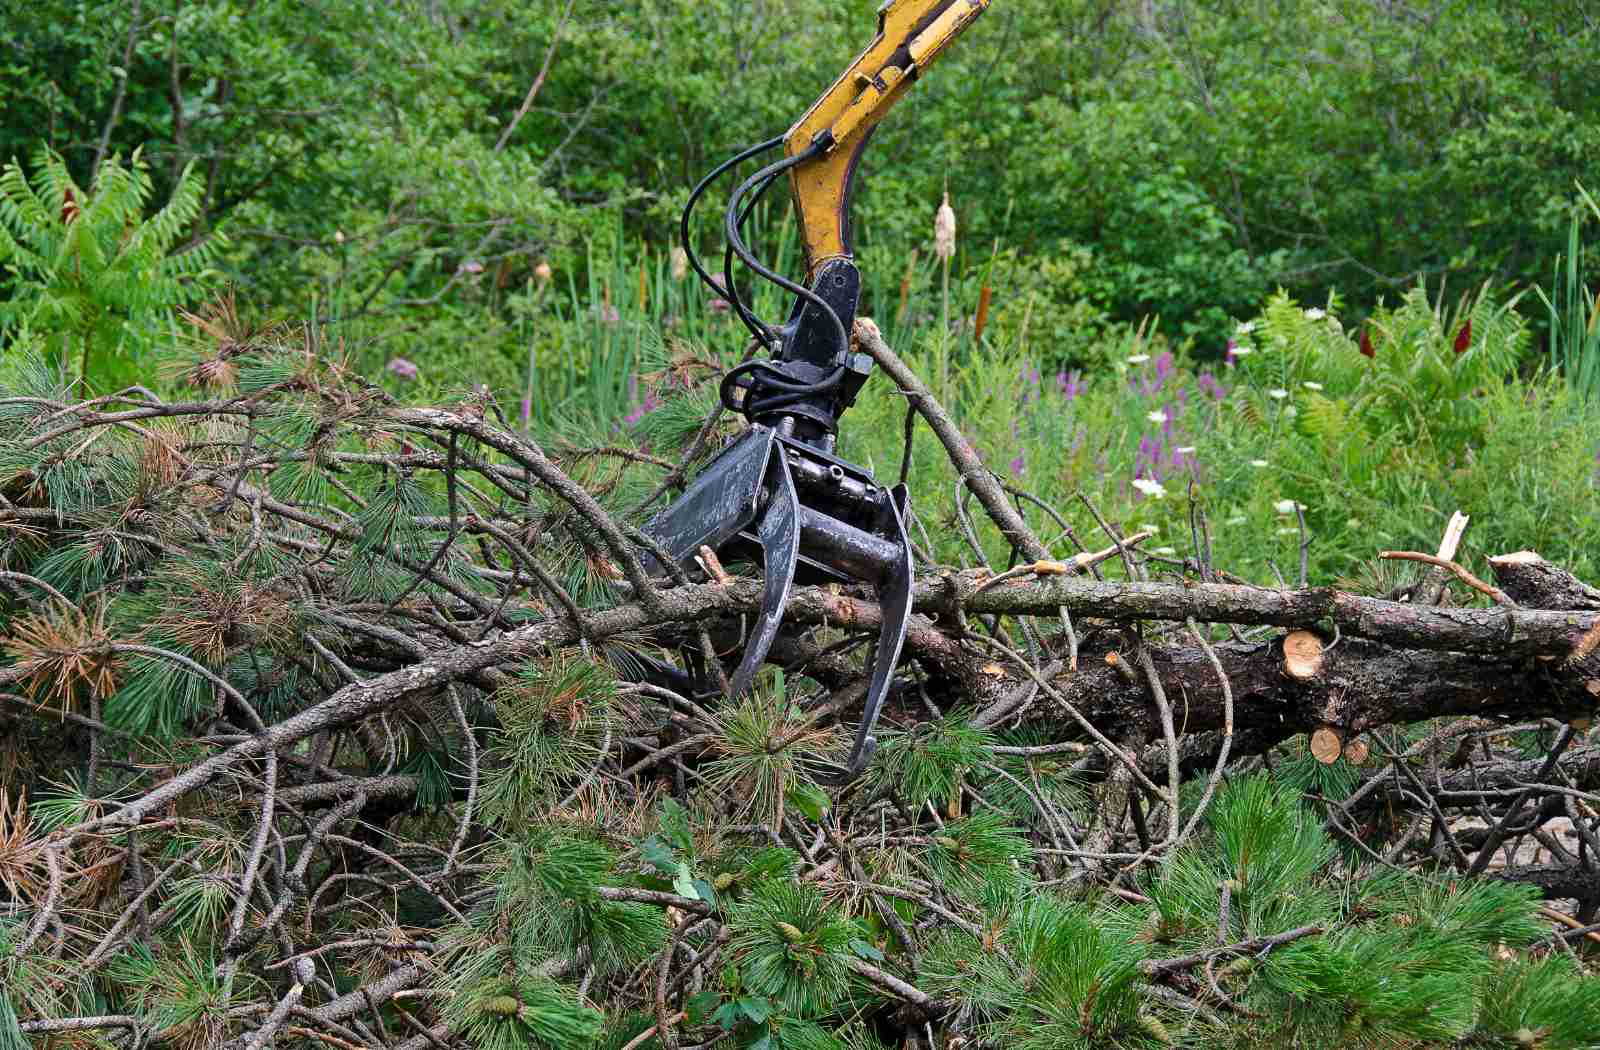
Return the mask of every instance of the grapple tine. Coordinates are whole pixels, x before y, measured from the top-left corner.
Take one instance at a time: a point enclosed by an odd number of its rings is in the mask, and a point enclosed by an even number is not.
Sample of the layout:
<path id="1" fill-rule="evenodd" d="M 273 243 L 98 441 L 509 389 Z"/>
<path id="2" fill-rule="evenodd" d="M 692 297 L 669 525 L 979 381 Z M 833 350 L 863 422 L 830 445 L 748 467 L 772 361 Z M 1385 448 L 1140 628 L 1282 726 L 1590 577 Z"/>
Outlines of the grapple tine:
<path id="1" fill-rule="evenodd" d="M 843 786 L 856 780 L 870 764 L 877 746 L 873 731 L 897 664 L 909 623 L 914 574 L 910 543 L 904 523 L 909 491 L 903 484 L 892 489 L 883 511 L 880 527 L 898 547 L 897 558 L 886 570 L 877 588 L 882 617 L 878 640 L 872 657 L 869 685 L 854 745 L 842 773 L 818 776 L 818 782 L 828 786 Z"/>
<path id="2" fill-rule="evenodd" d="M 794 578 L 800 547 L 800 511 L 797 493 L 786 459 L 779 449 L 770 458 L 768 504 L 756 531 L 762 549 L 764 584 L 762 608 L 747 643 L 745 654 L 731 682 L 732 698 L 742 696 L 750 687 L 778 632 Z"/>
<path id="3" fill-rule="evenodd" d="M 692 568 L 694 558 L 702 544 L 717 549 L 747 527 L 757 516 L 758 498 L 773 455 L 775 436 L 769 428 L 753 427 L 717 456 L 675 502 L 648 522 L 643 530 L 658 542 L 686 571 Z M 661 578 L 667 575 L 665 568 L 646 556 L 646 569 Z"/>

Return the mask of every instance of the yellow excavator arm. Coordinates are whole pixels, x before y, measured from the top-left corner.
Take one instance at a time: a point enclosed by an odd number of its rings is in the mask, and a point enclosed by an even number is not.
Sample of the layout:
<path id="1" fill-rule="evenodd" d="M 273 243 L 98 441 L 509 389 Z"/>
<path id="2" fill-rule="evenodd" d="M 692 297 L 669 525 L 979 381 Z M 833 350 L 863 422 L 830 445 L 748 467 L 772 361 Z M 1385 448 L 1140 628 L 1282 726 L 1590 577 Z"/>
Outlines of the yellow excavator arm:
<path id="1" fill-rule="evenodd" d="M 868 681 L 853 747 L 842 771 L 816 779 L 841 786 L 864 772 L 878 744 L 872 730 L 890 690 L 912 612 L 914 562 L 906 524 L 910 503 L 907 485 L 881 486 L 867 470 L 837 456 L 838 424 L 871 372 L 872 358 L 853 349 L 850 335 L 861 291 L 861 273 L 850 256 L 849 212 L 852 183 L 861 152 L 878 122 L 953 39 L 985 10 L 991 0 L 887 0 L 879 10 L 879 36 L 786 135 L 756 144 L 719 165 L 691 191 L 681 219 L 684 252 L 695 273 L 726 300 L 771 358 L 745 360 L 722 375 L 719 392 L 722 406 L 752 424 L 697 475 L 681 496 L 644 526 L 652 546 L 647 567 L 656 576 L 697 573 L 702 552 L 713 551 L 725 562 L 760 560 L 764 576 L 761 612 L 749 629 L 744 655 L 732 678 L 720 680 L 736 698 L 750 688 L 779 631 L 795 581 L 871 585 L 882 613 L 878 638 L 865 666 Z M 756 200 L 785 172 L 790 176 L 807 263 L 806 283 L 798 284 L 761 263 L 745 241 L 741 230 Z M 725 253 L 722 280 L 713 279 L 694 254 L 691 220 L 695 204 L 715 178 L 782 145 L 786 154 L 743 180 L 724 210 Z M 776 326 L 755 315 L 739 294 L 731 268 L 736 258 L 757 276 L 796 296 L 787 322 Z M 708 684 L 664 665 L 652 670 L 662 685 L 698 695 Z"/>
<path id="2" fill-rule="evenodd" d="M 793 158 L 820 141 L 824 150 L 790 170 L 791 190 L 802 232 L 808 279 L 828 260 L 851 257 L 849 201 L 859 158 L 875 127 L 923 71 L 989 6 L 991 0 L 886 0 L 879 10 L 879 35 L 791 129 L 785 138 L 785 152 Z"/>

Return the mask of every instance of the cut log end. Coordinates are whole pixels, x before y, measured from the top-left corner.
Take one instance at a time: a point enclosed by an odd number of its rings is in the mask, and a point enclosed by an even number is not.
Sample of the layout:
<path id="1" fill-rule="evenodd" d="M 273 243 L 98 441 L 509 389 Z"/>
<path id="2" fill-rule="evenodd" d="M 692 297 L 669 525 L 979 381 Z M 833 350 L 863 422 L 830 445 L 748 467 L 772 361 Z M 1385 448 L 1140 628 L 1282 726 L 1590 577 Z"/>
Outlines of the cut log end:
<path id="1" fill-rule="evenodd" d="M 1369 756 L 1370 748 L 1366 741 L 1358 737 L 1350 740 L 1344 746 L 1342 752 L 1344 759 L 1348 762 L 1355 765 L 1363 764 Z"/>
<path id="2" fill-rule="evenodd" d="M 1315 633 L 1301 630 L 1292 632 L 1285 637 L 1283 644 L 1285 674 L 1298 681 L 1307 681 L 1315 678 L 1320 670 L 1323 659 L 1324 647 L 1320 638 Z"/>
<path id="3" fill-rule="evenodd" d="M 1321 764 L 1330 765 L 1339 759 L 1344 750 L 1342 734 L 1335 728 L 1324 726 L 1311 733 L 1310 744 L 1311 753 Z"/>

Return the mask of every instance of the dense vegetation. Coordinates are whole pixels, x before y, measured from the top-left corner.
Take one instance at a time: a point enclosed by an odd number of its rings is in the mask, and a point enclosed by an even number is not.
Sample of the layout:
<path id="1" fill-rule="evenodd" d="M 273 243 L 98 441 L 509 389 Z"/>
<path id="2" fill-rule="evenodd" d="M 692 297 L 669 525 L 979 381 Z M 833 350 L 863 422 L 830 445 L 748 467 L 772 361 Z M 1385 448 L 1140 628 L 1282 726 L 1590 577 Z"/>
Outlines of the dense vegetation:
<path id="1" fill-rule="evenodd" d="M 638 578 L 639 524 L 738 427 L 717 405 L 715 380 L 745 345 L 727 302 L 696 287 L 670 237 L 688 186 L 733 149 L 785 128 L 865 39 L 874 0 L 335 2 L 132 0 L 116 6 L 0 0 L 0 1043 L 0 1047 L 735 1048 L 812 1050 L 1207 1047 L 1600 1047 L 1600 753 L 1591 730 L 1600 673 L 1600 313 L 1585 259 L 1600 207 L 1581 187 L 1600 142 L 1600 17 L 1587 2 L 1002 0 L 894 115 L 874 143 L 857 215 L 869 313 L 928 397 L 909 403 L 880 369 L 844 422 L 843 455 L 911 482 L 919 609 L 870 775 L 842 791 L 816 783 L 854 730 L 873 594 L 804 588 L 751 696 L 687 695 L 638 679 L 642 657 L 737 656 L 760 594 L 751 574 L 657 588 Z M 795 265 L 789 215 L 775 204 L 754 219 L 762 254 Z M 947 189 L 960 220 L 953 259 L 932 251 L 933 210 Z M 1442 550 L 1443 567 L 1377 555 Z M 786 305 L 764 286 L 749 290 L 767 317 Z"/>
<path id="2" fill-rule="evenodd" d="M 7 0 L 0 54 L 0 161 L 54 148 L 82 184 L 107 156 L 143 148 L 160 201 L 191 163 L 202 187 L 195 237 L 225 230 L 232 243 L 217 261 L 264 310 L 338 318 L 348 338 L 468 379 L 494 382 L 518 373 L 529 343 L 560 347 L 551 311 L 596 305 L 613 264 L 627 279 L 609 286 L 609 303 L 634 302 L 636 264 L 655 269 L 689 185 L 732 151 L 786 128 L 864 42 L 877 0 L 737 0 L 512 4 L 501 0 L 320 4 L 314 20 L 292 2 Z M 928 223 L 947 186 L 965 230 L 957 274 L 985 271 L 996 248 L 1031 261 L 995 284 L 998 303 L 1034 301 L 1034 331 L 1053 372 L 1101 322 L 1162 315 L 1165 330 L 1216 357 L 1233 326 L 1278 287 L 1317 305 L 1336 287 L 1357 316 L 1427 280 L 1433 290 L 1546 280 L 1600 136 L 1598 14 L 1587 0 L 1184 2 L 1128 5 L 1110 0 L 1016 0 L 1000 3 L 883 128 L 870 155 L 857 217 L 870 270 L 891 296 L 907 272 L 917 293 L 933 283 Z M 557 273 L 551 295 L 539 300 L 536 267 L 547 258 Z"/>

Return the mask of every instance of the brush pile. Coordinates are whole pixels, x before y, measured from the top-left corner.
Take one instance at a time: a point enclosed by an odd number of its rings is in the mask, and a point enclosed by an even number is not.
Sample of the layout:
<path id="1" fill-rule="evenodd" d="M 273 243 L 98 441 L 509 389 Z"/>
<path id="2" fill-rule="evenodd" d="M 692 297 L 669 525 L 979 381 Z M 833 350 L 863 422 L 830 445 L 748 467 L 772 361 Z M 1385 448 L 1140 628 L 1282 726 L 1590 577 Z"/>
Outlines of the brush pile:
<path id="1" fill-rule="evenodd" d="M 346 369 L 305 329 L 239 332 L 211 317 L 211 344 L 184 364 L 184 402 L 139 389 L 76 403 L 38 359 L 18 354 L 0 390 L 0 1047 L 669 1047 L 1448 1046 L 1590 1047 L 1600 1026 L 1600 979 L 1589 975 L 1600 939 L 1600 748 L 1588 731 L 1600 694 L 1600 592 L 1528 551 L 1494 558 L 1492 584 L 1460 566 L 1458 526 L 1439 552 L 1380 552 L 1422 565 L 1400 594 L 1247 584 L 1210 562 L 1203 504 L 1194 504 L 1191 557 L 1159 557 L 1103 519 L 1098 541 L 988 472 L 935 399 L 863 321 L 855 334 L 932 428 L 985 513 L 920 525 L 972 536 L 967 566 L 922 565 L 913 622 L 872 769 L 848 788 L 825 792 L 812 777 L 850 738 L 879 611 L 864 593 L 798 588 L 758 689 L 741 698 L 671 689 L 646 671 L 660 660 L 725 673 L 760 602 L 760 580 L 709 565 L 706 580 L 660 585 L 642 570 L 640 524 L 704 459 L 727 420 L 696 413 L 678 449 L 537 444 L 484 393 L 434 408 L 400 404 Z"/>

